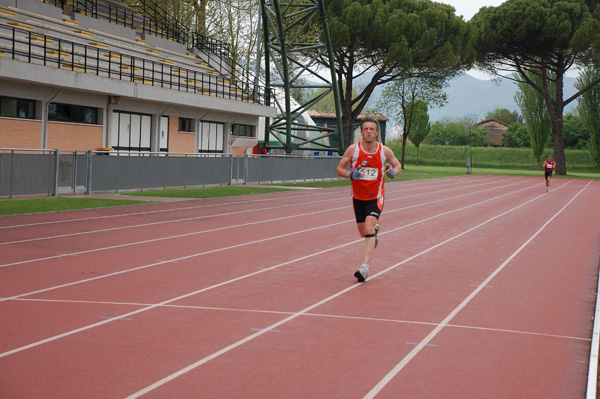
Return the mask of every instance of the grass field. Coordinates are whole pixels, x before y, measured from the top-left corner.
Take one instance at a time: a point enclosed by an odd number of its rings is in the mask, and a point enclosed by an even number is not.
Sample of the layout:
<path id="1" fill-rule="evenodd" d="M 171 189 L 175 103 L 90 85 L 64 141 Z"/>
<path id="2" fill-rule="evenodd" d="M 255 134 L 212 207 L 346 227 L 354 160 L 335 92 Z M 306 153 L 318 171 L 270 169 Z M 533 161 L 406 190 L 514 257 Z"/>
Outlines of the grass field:
<path id="1" fill-rule="evenodd" d="M 83 209 L 137 204 L 154 201 L 156 197 L 195 198 L 208 198 L 255 194 L 294 189 L 294 187 L 306 187 L 321 188 L 345 186 L 350 186 L 350 181 L 346 179 L 321 181 L 293 183 L 235 186 L 226 186 L 169 190 L 135 192 L 118 194 L 122 198 L 132 198 L 130 199 L 117 199 L 73 196 L 65 197 L 47 197 L 41 198 L 0 200 L 0 215 L 10 215 Z M 415 166 L 407 164 L 405 169 L 394 181 L 416 180 L 466 175 L 466 167 Z M 473 167 L 472 174 L 492 174 L 530 176 L 536 176 L 543 180 L 543 172 L 536 170 L 517 170 L 497 168 L 481 168 Z M 566 178 L 600 179 L 600 172 L 569 172 Z"/>
<path id="2" fill-rule="evenodd" d="M 518 149 L 514 148 L 475 147 L 461 146 L 443 146 L 421 145 L 419 149 L 419 166 L 438 166 L 457 167 L 466 166 L 466 159 L 470 157 L 474 168 L 493 168 L 509 170 L 538 170 L 538 166 L 532 154 L 532 150 L 527 148 Z M 574 150 L 566 149 L 565 154 L 568 175 L 572 172 L 599 172 L 588 150 Z M 416 147 L 409 143 L 406 147 L 405 160 L 405 166 L 416 165 Z M 401 143 L 397 142 L 387 143 L 397 156 L 401 153 Z M 541 159 L 542 163 L 549 155 L 553 155 L 553 149 L 546 149 Z"/>

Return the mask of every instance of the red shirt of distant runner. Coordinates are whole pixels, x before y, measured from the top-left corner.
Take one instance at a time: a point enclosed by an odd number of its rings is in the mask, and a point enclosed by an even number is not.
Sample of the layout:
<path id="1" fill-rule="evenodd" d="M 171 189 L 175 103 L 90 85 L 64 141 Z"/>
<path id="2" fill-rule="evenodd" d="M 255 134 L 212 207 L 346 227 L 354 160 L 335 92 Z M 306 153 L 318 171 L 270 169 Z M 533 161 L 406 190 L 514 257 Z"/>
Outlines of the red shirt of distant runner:
<path id="1" fill-rule="evenodd" d="M 554 161 L 546 161 L 545 164 L 545 172 L 552 172 L 556 164 Z"/>
<path id="2" fill-rule="evenodd" d="M 377 149 L 374 153 L 368 153 L 362 149 L 362 142 L 359 140 L 351 160 L 351 168 L 354 169 L 358 167 L 362 168 L 363 175 L 360 180 L 352 180 L 352 196 L 356 199 L 366 201 L 383 198 L 385 192 L 384 181 L 384 167 L 386 159 L 383 150 L 383 145 L 379 142 Z"/>

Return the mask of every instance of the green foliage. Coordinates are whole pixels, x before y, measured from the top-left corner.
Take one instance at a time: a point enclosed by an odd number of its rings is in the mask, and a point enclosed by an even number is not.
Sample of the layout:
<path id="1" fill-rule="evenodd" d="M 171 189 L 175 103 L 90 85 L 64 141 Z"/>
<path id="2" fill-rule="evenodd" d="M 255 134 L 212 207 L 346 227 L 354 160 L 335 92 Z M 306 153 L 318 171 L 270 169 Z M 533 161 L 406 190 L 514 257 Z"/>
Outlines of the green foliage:
<path id="1" fill-rule="evenodd" d="M 508 129 L 503 135 L 503 139 L 502 146 L 512 148 L 525 148 L 531 146 L 531 139 L 527 127 L 521 123 L 516 122 L 510 125 Z"/>
<path id="2" fill-rule="evenodd" d="M 523 118 L 515 111 L 511 111 L 505 108 L 497 108 L 492 111 L 490 111 L 486 114 L 485 119 L 494 119 L 506 123 L 508 126 L 516 122 L 523 123 Z"/>
<path id="3" fill-rule="evenodd" d="M 424 141 L 425 144 L 447 146 L 457 146 L 470 145 L 475 147 L 484 146 L 486 141 L 487 132 L 479 128 L 474 128 L 469 125 L 459 121 L 451 120 L 444 121 L 437 121 L 432 124 L 430 133 Z"/>
<path id="4" fill-rule="evenodd" d="M 574 97 L 563 101 L 562 80 L 567 70 L 574 66 L 581 66 L 593 61 L 597 64 L 600 57 L 600 13 L 597 9 L 592 16 L 584 0 L 508 0 L 497 7 L 483 7 L 470 21 L 474 46 L 478 66 L 494 73 L 516 70 L 519 74 L 519 79 L 532 87 L 544 98 L 552 123 L 554 158 L 557 164 L 556 171 L 558 175 L 566 173 L 566 161 L 563 140 L 563 125 L 562 121 L 564 108 Z M 541 84 L 537 84 L 527 76 L 527 72 L 539 75 Z M 553 92 L 548 88 L 554 79 L 557 83 Z M 591 5 L 597 4 L 589 0 Z"/>
<path id="5" fill-rule="evenodd" d="M 513 169 L 538 171 L 537 163 L 530 149 L 525 149 L 494 147 L 445 146 L 422 144 L 419 148 L 419 165 L 438 166 L 466 167 L 466 158 L 471 154 L 473 168 Z M 568 165 L 570 172 L 592 172 L 597 171 L 596 165 L 589 152 L 584 150 L 565 150 Z M 406 146 L 406 163 L 410 164 L 416 162 L 416 148 L 412 146 Z M 401 151 L 401 143 L 396 142 L 388 145 L 398 155 Z M 546 149 L 543 155 L 544 159 L 553 154 L 552 149 Z"/>
<path id="6" fill-rule="evenodd" d="M 417 149 L 429 133 L 431 129 L 431 125 L 429 121 L 428 108 L 427 103 L 418 100 L 411 104 L 413 118 L 412 127 L 412 133 L 410 139 Z"/>
<path id="7" fill-rule="evenodd" d="M 590 138 L 590 132 L 587 130 L 583 121 L 579 116 L 569 113 L 564 118 L 563 125 L 564 123 L 563 137 L 565 148 L 576 149 L 586 149 L 588 146 L 588 142 Z"/>
<path id="8" fill-rule="evenodd" d="M 335 67 L 338 78 L 338 87 L 345 86 L 344 95 L 341 99 L 344 140 L 346 144 L 350 143 L 351 124 L 365 107 L 375 87 L 391 81 L 400 76 L 422 76 L 443 78 L 452 76 L 471 65 L 472 55 L 468 38 L 468 28 L 462 17 L 455 16 L 452 6 L 426 0 L 329 0 L 325 2 L 327 10 L 328 23 L 335 61 Z M 367 72 L 373 72 L 372 77 L 357 96 L 350 95 L 356 79 Z"/>
<path id="9" fill-rule="evenodd" d="M 523 115 L 528 133 L 533 154 L 539 166 L 541 166 L 542 153 L 547 146 L 551 136 L 552 126 L 552 122 L 545 102 L 543 97 L 533 86 L 522 81 L 517 83 L 518 91 L 514 97 L 515 101 L 518 105 Z M 542 77 L 535 73 L 525 71 L 524 76 L 538 86 L 542 86 Z M 549 89 L 553 89 L 556 86 L 552 79 L 549 84 Z M 550 74 L 551 79 L 555 78 L 554 74 Z M 518 79 L 518 75 L 514 74 L 515 78 Z"/>
<path id="10" fill-rule="evenodd" d="M 583 94 L 579 101 L 578 108 L 581 118 L 589 133 L 589 142 L 588 147 L 590 154 L 594 160 L 599 170 L 600 168 L 600 88 L 597 86 Z M 587 86 L 590 82 L 600 79 L 600 70 L 597 68 L 585 68 L 582 73 L 576 84 L 577 89 L 578 88 Z"/>

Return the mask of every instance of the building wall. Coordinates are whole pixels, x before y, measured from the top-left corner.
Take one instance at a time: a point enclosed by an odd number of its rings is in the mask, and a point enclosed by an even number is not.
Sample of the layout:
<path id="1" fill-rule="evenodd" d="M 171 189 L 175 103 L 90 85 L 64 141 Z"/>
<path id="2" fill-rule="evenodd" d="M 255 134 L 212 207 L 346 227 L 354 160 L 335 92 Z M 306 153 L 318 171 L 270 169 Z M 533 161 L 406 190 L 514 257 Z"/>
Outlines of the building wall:
<path id="1" fill-rule="evenodd" d="M 42 144 L 41 135 L 41 121 L 37 120 L 10 118 L 0 118 L 0 147 L 5 148 L 23 148 L 36 149 L 41 148 Z"/>
<path id="2" fill-rule="evenodd" d="M 195 146 L 195 132 L 179 132 L 178 128 L 179 126 L 179 117 L 175 116 L 169 116 L 169 133 L 168 152 L 173 153 L 190 153 L 194 152 Z"/>
<path id="3" fill-rule="evenodd" d="M 195 144 L 195 132 L 181 132 L 177 131 L 177 126 L 175 126 L 175 132 L 169 132 L 169 152 L 182 153 L 189 153 L 194 152 Z"/>
<path id="4" fill-rule="evenodd" d="M 93 125 L 73 123 L 48 122 L 48 141 L 47 148 L 51 149 L 74 150 L 96 150 L 102 147 L 103 129 L 102 125 Z"/>

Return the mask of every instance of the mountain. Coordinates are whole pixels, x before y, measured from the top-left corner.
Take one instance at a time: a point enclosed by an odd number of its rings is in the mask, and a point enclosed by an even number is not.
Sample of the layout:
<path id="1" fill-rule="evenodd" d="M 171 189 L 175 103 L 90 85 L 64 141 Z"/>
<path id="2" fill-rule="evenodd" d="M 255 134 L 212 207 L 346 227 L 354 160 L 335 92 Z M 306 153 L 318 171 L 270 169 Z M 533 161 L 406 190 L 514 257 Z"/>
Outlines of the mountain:
<path id="1" fill-rule="evenodd" d="M 521 113 L 514 100 L 514 95 L 517 90 L 517 84 L 507 79 L 501 79 L 497 81 L 478 79 L 466 73 L 448 82 L 449 86 L 444 90 L 448 96 L 448 102 L 444 107 L 429 109 L 429 115 L 432 122 L 448 117 L 453 119 L 474 114 L 481 121 L 487 113 L 497 108 L 504 108 Z M 565 100 L 576 92 L 574 86 L 576 78 L 565 77 L 564 92 Z M 382 86 L 377 86 L 367 106 L 368 109 L 375 109 L 382 92 Z M 358 82 L 364 84 L 372 77 L 372 73 Z M 577 105 L 575 101 L 566 108 L 568 112 Z M 395 123 L 392 119 L 388 125 L 388 129 L 392 129 Z"/>
<path id="2" fill-rule="evenodd" d="M 497 108 L 504 108 L 521 113 L 518 107 L 514 100 L 514 96 L 518 89 L 516 83 L 507 79 L 501 79 L 497 82 L 490 80 L 480 80 L 468 74 L 463 75 L 449 82 L 449 86 L 446 90 L 448 97 L 448 102 L 443 108 L 430 109 L 430 119 L 433 121 L 446 117 L 452 118 L 474 114 L 480 119 L 484 118 L 487 113 Z M 563 98 L 567 98 L 575 93 L 574 85 L 576 80 L 575 78 L 565 78 Z"/>

